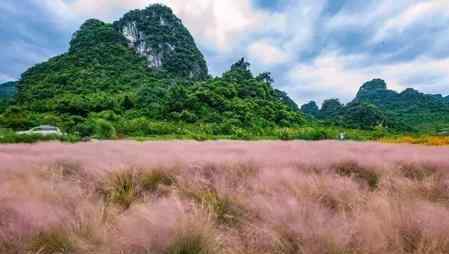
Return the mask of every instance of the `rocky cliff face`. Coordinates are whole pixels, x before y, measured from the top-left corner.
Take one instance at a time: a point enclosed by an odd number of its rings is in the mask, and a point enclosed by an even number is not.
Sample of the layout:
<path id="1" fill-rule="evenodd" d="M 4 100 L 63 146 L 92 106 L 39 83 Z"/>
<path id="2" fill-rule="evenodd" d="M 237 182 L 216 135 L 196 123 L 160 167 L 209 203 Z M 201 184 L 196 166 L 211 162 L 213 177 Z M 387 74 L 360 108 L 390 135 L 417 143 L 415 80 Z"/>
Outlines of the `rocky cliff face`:
<path id="1" fill-rule="evenodd" d="M 180 20 L 173 13 L 168 7 L 156 4 L 149 7 L 143 10 L 135 10 L 128 13 L 121 19 L 114 23 L 114 28 L 122 34 L 128 41 L 129 47 L 133 48 L 140 55 L 146 58 L 148 62 L 148 67 L 155 69 L 166 71 L 180 77 L 196 80 L 206 79 L 208 73 L 207 66 L 203 56 L 197 47 L 192 36 Z"/>

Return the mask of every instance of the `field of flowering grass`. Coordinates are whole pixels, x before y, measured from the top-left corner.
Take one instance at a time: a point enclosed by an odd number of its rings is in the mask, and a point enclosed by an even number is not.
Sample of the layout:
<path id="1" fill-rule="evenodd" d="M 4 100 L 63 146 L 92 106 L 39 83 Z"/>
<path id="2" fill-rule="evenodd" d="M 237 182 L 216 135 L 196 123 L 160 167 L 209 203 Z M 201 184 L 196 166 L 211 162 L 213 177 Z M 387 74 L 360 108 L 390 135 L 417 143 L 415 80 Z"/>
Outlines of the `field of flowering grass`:
<path id="1" fill-rule="evenodd" d="M 0 254 L 28 253 L 32 254 L 83 253 L 110 254 L 266 254 L 325 254 L 392 253 L 440 254 L 449 253 L 449 148 L 408 145 L 325 141 L 319 142 L 235 142 L 227 141 L 205 142 L 154 142 L 106 141 L 95 143 L 65 144 L 53 143 L 0 145 Z"/>

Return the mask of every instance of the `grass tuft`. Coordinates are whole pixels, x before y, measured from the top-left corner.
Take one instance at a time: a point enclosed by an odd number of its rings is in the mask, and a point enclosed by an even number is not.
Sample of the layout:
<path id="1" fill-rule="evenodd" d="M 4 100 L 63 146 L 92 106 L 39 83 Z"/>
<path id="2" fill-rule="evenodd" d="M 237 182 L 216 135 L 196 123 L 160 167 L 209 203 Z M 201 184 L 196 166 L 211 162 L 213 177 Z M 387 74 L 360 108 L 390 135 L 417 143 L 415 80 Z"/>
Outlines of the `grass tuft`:
<path id="1" fill-rule="evenodd" d="M 145 173 L 140 176 L 140 182 L 141 186 L 144 191 L 155 192 L 158 190 L 161 185 L 166 186 L 171 186 L 175 184 L 176 180 L 174 176 L 173 176 L 169 173 L 163 170 L 152 170 L 152 171 Z"/>
<path id="2" fill-rule="evenodd" d="M 82 170 L 82 165 L 80 162 L 71 160 L 57 160 L 52 167 L 53 169 L 57 170 L 60 175 L 64 177 L 68 177 L 73 176 L 79 174 Z"/>
<path id="3" fill-rule="evenodd" d="M 111 175 L 108 181 L 104 190 L 106 199 L 106 201 L 111 202 L 120 206 L 126 209 L 128 209 L 131 205 L 138 197 L 138 193 L 135 174 L 131 171 L 124 171 L 120 172 L 116 172 Z"/>
<path id="4" fill-rule="evenodd" d="M 64 231 L 60 230 L 51 230 L 47 232 L 42 232 L 38 234 L 31 240 L 29 250 L 31 253 L 46 254 L 66 254 L 74 252 L 74 244 Z"/>
<path id="5" fill-rule="evenodd" d="M 220 194 L 214 190 L 209 190 L 195 191 L 183 190 L 184 194 L 191 198 L 196 202 L 202 207 L 206 209 L 216 220 L 219 224 L 231 226 L 237 224 L 241 219 L 244 213 L 242 207 L 235 202 L 232 198 L 227 195 Z"/>
<path id="6" fill-rule="evenodd" d="M 401 163 L 400 167 L 400 171 L 403 176 L 409 179 L 416 181 L 423 181 L 423 180 L 436 174 L 437 172 L 436 168 L 424 164 L 402 163 Z"/>
<path id="7" fill-rule="evenodd" d="M 212 233 L 199 229 L 192 228 L 191 230 L 179 232 L 175 237 L 175 238 L 168 247 L 166 253 L 169 254 L 215 254 L 220 253 L 220 248 L 218 244 L 214 238 Z"/>
<path id="8" fill-rule="evenodd" d="M 229 197 L 224 195 L 220 195 L 216 192 L 212 191 L 207 191 L 201 194 L 201 201 L 204 206 L 208 207 L 210 211 L 212 211 L 216 218 L 219 223 L 228 225 L 232 225 L 237 223 L 242 215 L 241 208 Z"/>
<path id="9" fill-rule="evenodd" d="M 352 177 L 367 184 L 371 190 L 375 190 L 378 188 L 380 180 L 380 176 L 375 172 L 373 170 L 362 167 L 357 162 L 353 161 L 345 161 L 332 165 L 337 174 L 343 177 Z"/>

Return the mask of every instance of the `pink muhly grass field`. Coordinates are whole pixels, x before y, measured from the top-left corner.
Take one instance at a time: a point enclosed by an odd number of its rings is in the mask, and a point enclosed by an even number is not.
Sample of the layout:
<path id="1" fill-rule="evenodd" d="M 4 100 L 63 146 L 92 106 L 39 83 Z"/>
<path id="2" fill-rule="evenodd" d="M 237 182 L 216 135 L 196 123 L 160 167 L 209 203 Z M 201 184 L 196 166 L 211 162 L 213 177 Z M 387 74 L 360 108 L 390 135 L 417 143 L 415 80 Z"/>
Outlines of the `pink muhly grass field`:
<path id="1" fill-rule="evenodd" d="M 324 141 L 320 142 L 152 142 L 110 141 L 106 142 L 75 144 L 45 143 L 30 145 L 0 145 L 0 254 L 31 253 L 42 254 L 65 253 L 158 254 L 267 253 L 292 254 L 395 253 L 438 254 L 449 253 L 449 149 L 408 145 Z"/>

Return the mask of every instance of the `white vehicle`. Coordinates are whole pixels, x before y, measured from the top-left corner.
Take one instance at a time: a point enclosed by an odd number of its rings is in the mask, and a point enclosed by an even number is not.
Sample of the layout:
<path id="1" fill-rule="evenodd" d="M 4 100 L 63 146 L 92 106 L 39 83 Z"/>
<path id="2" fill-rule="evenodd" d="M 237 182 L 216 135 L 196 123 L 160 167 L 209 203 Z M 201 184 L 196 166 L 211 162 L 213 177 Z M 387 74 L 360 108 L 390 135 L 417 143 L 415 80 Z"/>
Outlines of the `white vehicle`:
<path id="1" fill-rule="evenodd" d="M 53 126 L 47 125 L 42 125 L 37 127 L 36 127 L 26 131 L 23 131 L 17 132 L 17 134 L 22 135 L 37 135 L 48 136 L 50 135 L 63 136 L 63 134 L 59 128 Z"/>

